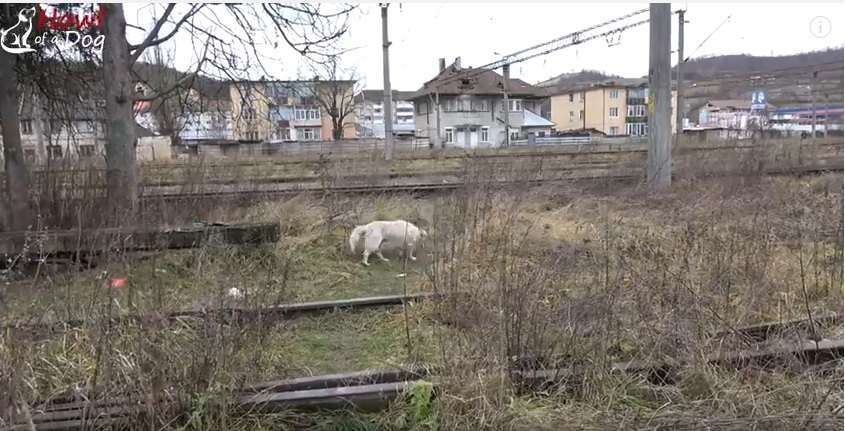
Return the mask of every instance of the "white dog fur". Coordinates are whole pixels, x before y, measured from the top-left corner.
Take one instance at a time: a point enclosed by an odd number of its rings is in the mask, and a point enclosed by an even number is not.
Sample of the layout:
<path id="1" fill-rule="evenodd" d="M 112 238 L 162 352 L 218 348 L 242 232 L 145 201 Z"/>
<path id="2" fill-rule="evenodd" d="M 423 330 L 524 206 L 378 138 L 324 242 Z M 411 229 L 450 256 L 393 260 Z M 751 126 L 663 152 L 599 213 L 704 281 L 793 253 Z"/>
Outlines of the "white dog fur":
<path id="1" fill-rule="evenodd" d="M 415 261 L 414 252 L 419 242 L 427 237 L 427 232 L 404 220 L 395 220 L 393 221 L 374 221 L 366 225 L 356 226 L 352 231 L 349 238 L 350 249 L 353 254 L 357 251 L 362 240 L 364 246 L 362 264 L 369 267 L 368 259 L 370 255 L 374 254 L 385 263 L 390 261 L 382 255 L 382 251 L 394 248 L 404 248 L 408 254 L 410 260 Z"/>

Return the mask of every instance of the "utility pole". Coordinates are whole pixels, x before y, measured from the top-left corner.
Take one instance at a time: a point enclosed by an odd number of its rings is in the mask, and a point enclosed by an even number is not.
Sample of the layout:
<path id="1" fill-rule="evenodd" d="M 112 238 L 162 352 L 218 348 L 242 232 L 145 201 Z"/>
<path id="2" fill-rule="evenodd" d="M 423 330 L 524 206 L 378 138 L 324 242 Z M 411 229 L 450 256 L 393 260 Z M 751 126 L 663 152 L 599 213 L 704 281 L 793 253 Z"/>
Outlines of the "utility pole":
<path id="1" fill-rule="evenodd" d="M 384 154 L 385 160 L 392 160 L 394 155 L 393 117 L 392 113 L 393 109 L 392 94 L 389 72 L 389 49 L 390 43 L 388 39 L 388 20 L 387 9 L 390 3 L 380 3 L 382 23 L 383 55 L 384 94 L 384 111 L 385 133 L 385 150 Z"/>
<path id="2" fill-rule="evenodd" d="M 812 109 L 812 119 L 811 128 L 812 138 L 811 142 L 815 147 L 816 139 L 816 125 L 817 121 L 816 98 L 816 94 L 815 90 L 816 84 L 816 79 L 818 75 L 818 71 L 814 71 L 812 77 L 813 77 L 812 82 L 810 88 Z"/>
<path id="3" fill-rule="evenodd" d="M 816 135 L 816 103 L 815 92 L 813 86 L 809 86 L 811 98 L 811 144 L 815 147 Z"/>
<path id="4" fill-rule="evenodd" d="M 671 154 L 670 149 L 671 127 L 671 65 L 670 61 L 671 53 L 670 45 L 671 33 L 671 8 L 669 3 L 650 3 L 649 11 L 650 15 L 649 23 L 650 31 L 649 66 L 649 128 L 647 162 L 647 181 L 649 186 L 655 189 L 665 187 L 671 184 Z"/>
<path id="5" fill-rule="evenodd" d="M 436 134 L 437 144 L 443 148 L 445 148 L 445 144 L 442 140 L 441 133 L 441 109 L 440 102 L 439 87 L 435 87 L 435 110 L 436 108 L 435 116 L 437 131 L 436 129 Z"/>
<path id="6" fill-rule="evenodd" d="M 510 141 L 509 113 L 509 97 L 508 93 L 509 89 L 509 65 L 505 64 L 503 67 L 503 106 L 504 116 L 505 138 L 505 147 L 510 147 L 511 142 Z"/>
<path id="7" fill-rule="evenodd" d="M 679 147 L 681 138 L 683 131 L 684 106 L 683 93 L 683 75 L 684 53 L 684 34 L 685 14 L 685 10 L 679 8 L 678 12 L 678 55 L 676 83 L 676 123 L 675 148 Z"/>
<path id="8" fill-rule="evenodd" d="M 828 116 L 829 104 L 828 94 L 826 92 L 824 95 L 825 104 L 824 113 L 824 119 L 823 123 L 824 127 L 823 132 L 823 137 L 826 139 L 828 136 L 828 128 L 829 120 Z"/>

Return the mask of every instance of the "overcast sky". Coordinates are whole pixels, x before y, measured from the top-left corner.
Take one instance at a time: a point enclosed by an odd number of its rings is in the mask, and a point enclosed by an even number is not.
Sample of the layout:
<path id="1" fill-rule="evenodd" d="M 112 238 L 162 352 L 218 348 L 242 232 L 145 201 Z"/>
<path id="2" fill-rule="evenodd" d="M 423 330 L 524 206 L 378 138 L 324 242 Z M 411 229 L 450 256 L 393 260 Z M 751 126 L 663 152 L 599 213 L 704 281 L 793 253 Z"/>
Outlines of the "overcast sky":
<path id="1" fill-rule="evenodd" d="M 608 20 L 645 7 L 648 3 L 532 4 L 446 3 L 442 4 L 394 3 L 389 8 L 389 27 L 392 88 L 400 90 L 415 90 L 437 73 L 437 59 L 444 56 L 449 64 L 459 55 L 463 66 L 479 66 L 499 59 L 501 54 L 507 54 Z M 724 54 L 781 55 L 842 46 L 845 35 L 843 29 L 844 3 L 815 4 L 729 3 L 720 4 L 676 3 L 671 6 L 673 11 L 681 7 L 687 10 L 685 55 L 695 57 Z M 512 66 L 511 76 L 533 83 L 567 72 L 592 69 L 629 77 L 644 76 L 648 68 L 648 24 L 624 31 L 618 44 L 611 47 L 601 38 Z M 383 88 L 381 36 L 381 19 L 378 4 L 368 2 L 355 12 L 349 30 L 343 41 L 345 48 L 356 48 L 341 60 L 348 67 L 354 67 L 369 89 Z M 287 60 L 271 61 L 275 79 L 295 79 L 302 69 L 295 56 L 285 51 L 274 58 Z M 189 67 L 191 54 L 190 41 L 185 37 L 175 39 L 177 67 L 184 70 Z M 815 37 L 810 26 L 818 16 L 826 18 L 831 25 L 826 37 Z M 126 4 L 127 23 L 149 26 L 137 12 L 141 5 Z M 677 46 L 677 16 L 673 15 L 672 48 Z M 625 21 L 632 22 L 647 18 L 647 13 Z"/>

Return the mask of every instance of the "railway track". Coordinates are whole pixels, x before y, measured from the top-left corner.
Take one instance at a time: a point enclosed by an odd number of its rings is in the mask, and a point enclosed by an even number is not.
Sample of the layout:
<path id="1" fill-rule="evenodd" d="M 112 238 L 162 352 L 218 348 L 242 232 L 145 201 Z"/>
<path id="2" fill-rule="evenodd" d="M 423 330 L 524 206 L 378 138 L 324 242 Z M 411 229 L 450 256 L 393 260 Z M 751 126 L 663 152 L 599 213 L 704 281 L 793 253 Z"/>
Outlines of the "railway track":
<path id="1" fill-rule="evenodd" d="M 500 148 L 467 150 L 461 149 L 431 150 L 425 149 L 414 153 L 402 152 L 396 154 L 394 160 L 398 162 L 431 161 L 468 158 L 481 160 L 510 159 L 517 157 L 543 157 L 570 156 L 575 157 L 589 155 L 646 154 L 646 143 L 616 144 L 597 143 L 599 144 L 553 146 L 547 147 L 525 147 L 505 149 Z M 220 168 L 229 170 L 235 167 L 254 167 L 311 165 L 319 163 L 320 157 L 302 159 L 284 156 L 268 156 L 259 160 L 246 160 L 230 159 L 222 161 L 216 160 L 201 160 L 197 162 L 183 163 L 179 162 L 146 164 L 140 166 L 141 171 L 171 173 L 177 169 Z M 778 146 L 786 148 L 810 148 L 812 144 L 793 140 L 773 139 L 765 143 L 741 145 L 712 145 L 686 144 L 679 149 L 675 150 L 675 154 L 686 152 L 740 151 Z M 365 161 L 372 158 L 372 154 L 368 152 L 357 155 L 335 154 L 330 152 L 322 155 L 324 160 L 338 162 Z M 841 140 L 829 140 L 815 143 L 815 147 L 821 149 L 840 148 L 844 145 Z M 98 166 L 92 169 L 65 169 L 61 172 L 74 173 L 87 173 L 93 170 L 105 173 L 104 168 Z M 36 168 L 31 174 L 36 175 L 45 175 L 51 171 Z M 382 163 L 382 159 L 372 161 Z"/>
<path id="2" fill-rule="evenodd" d="M 465 187 L 468 183 L 454 178 L 446 179 L 404 183 L 395 181 L 384 184 L 373 184 L 334 186 L 325 187 L 317 183 L 292 185 L 288 187 L 263 187 L 259 185 L 250 188 L 238 187 L 218 187 L 213 191 L 173 191 L 154 193 L 146 193 L 140 197 L 143 202 L 162 202 L 186 200 L 219 199 L 245 199 L 268 198 L 309 193 L 324 193 L 343 194 L 424 193 L 453 191 Z M 611 171 L 603 174 L 592 172 L 582 175 L 575 175 L 575 170 L 559 171 L 547 178 L 533 179 L 504 179 L 479 181 L 479 183 L 503 188 L 517 186 L 536 186 L 560 182 L 577 183 L 590 183 L 613 182 L 635 183 L 645 181 L 645 175 L 642 168 L 626 168 L 627 172 L 619 173 L 620 168 L 606 168 Z M 787 168 L 769 168 L 755 174 L 776 176 L 787 175 L 801 175 L 844 171 L 841 158 L 825 164 Z M 698 178 L 717 177 L 743 177 L 751 174 L 744 172 L 722 172 L 699 173 L 691 175 Z M 677 172 L 673 174 L 673 179 L 681 179 L 692 176 L 681 172 Z M 591 171 L 601 170 L 594 166 Z"/>
<path id="3" fill-rule="evenodd" d="M 593 167 L 608 169 L 633 162 L 638 166 L 643 166 L 646 154 L 644 146 L 610 151 L 537 150 L 521 152 L 482 154 L 458 154 L 448 157 L 402 160 L 392 163 L 379 162 L 355 166 L 354 170 L 367 173 L 348 175 L 349 161 L 328 159 L 327 164 L 340 167 L 342 175 L 335 179 L 348 184 L 372 179 L 379 182 L 399 178 L 406 178 L 462 175 L 465 166 L 475 166 L 488 170 L 498 170 L 542 162 L 544 169 L 559 171 L 586 169 Z M 318 171 L 322 164 L 273 160 L 257 162 L 237 162 L 185 165 L 144 166 L 140 170 L 140 178 L 145 194 L 162 193 L 167 191 L 176 192 L 186 188 L 244 184 L 255 185 L 315 183 L 321 181 Z M 802 145 L 780 148 L 769 148 L 758 146 L 722 146 L 686 147 L 675 151 L 676 164 L 686 159 L 693 163 L 722 155 L 727 161 L 736 160 L 738 155 L 752 153 L 775 162 L 805 158 L 842 158 L 842 143 L 820 143 L 812 148 Z M 71 170 L 52 172 L 47 171 L 34 174 L 35 183 L 52 184 L 51 176 L 55 174 L 61 183 L 77 192 L 104 188 L 104 172 L 100 170 Z M 526 171 L 535 171 L 537 166 L 531 166 Z"/>
<path id="4" fill-rule="evenodd" d="M 237 412 L 269 413 L 291 409 L 355 409 L 369 411 L 383 409 L 402 395 L 419 380 L 434 376 L 443 371 L 437 367 L 417 364 L 388 369 L 368 370 L 358 372 L 307 377 L 243 385 L 232 397 L 232 409 Z M 89 427 L 112 427 L 142 418 L 154 407 L 141 397 L 116 397 L 111 399 L 77 401 L 65 400 L 47 402 L 33 406 L 27 419 L 18 419 L 17 424 L 4 428 L 10 430 L 65 430 Z M 769 348 L 761 347 L 712 354 L 703 360 L 710 365 L 736 369 L 752 366 L 764 368 L 776 366 L 784 362 L 799 362 L 811 366 L 839 361 L 843 358 L 843 340 L 822 340 L 812 342 L 804 342 L 785 347 Z M 511 371 L 511 378 L 519 390 L 536 392 L 551 385 L 576 384 L 583 380 L 586 371 L 575 367 L 552 369 L 523 369 Z M 673 375 L 684 363 L 632 362 L 619 362 L 611 365 L 606 372 L 644 375 L 655 384 L 673 384 Z M 714 334 L 715 336 L 738 335 L 762 341 L 773 334 L 799 331 L 811 324 L 805 319 L 784 322 L 772 322 L 731 329 Z M 842 315 L 816 318 L 812 325 L 819 323 L 842 324 Z M 160 400 L 155 407 L 178 410 L 180 406 L 174 401 Z"/>

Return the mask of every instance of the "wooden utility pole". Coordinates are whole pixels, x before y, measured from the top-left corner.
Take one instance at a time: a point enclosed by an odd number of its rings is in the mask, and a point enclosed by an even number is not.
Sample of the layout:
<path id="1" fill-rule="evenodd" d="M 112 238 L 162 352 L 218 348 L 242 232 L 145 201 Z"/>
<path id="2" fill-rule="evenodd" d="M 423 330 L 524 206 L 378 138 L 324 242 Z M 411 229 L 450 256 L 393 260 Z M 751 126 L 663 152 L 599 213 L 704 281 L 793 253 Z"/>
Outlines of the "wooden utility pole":
<path id="1" fill-rule="evenodd" d="M 670 61 L 671 53 L 670 45 L 671 33 L 671 9 L 669 3 L 651 3 L 650 8 L 649 91 L 650 98 L 648 123 L 649 127 L 647 161 L 647 181 L 649 186 L 655 189 L 665 187 L 671 184 L 671 156 L 670 149 L 671 127 L 671 65 Z"/>
<path id="2" fill-rule="evenodd" d="M 389 71 L 389 49 L 390 43 L 388 39 L 388 20 L 387 9 L 390 3 L 381 3 L 382 32 L 383 46 L 383 66 L 384 88 L 384 108 L 385 142 L 385 150 L 384 154 L 385 160 L 392 160 L 394 155 L 393 117 L 392 113 L 393 107 L 392 94 Z"/>
<path id="3" fill-rule="evenodd" d="M 683 91 L 683 75 L 684 53 L 684 35 L 685 11 L 681 9 L 677 11 L 678 15 L 678 57 L 676 83 L 676 123 L 675 148 L 679 147 L 681 138 L 683 131 L 684 106 Z"/>
<path id="4" fill-rule="evenodd" d="M 505 138 L 504 142 L 506 147 L 510 147 L 511 142 L 510 141 L 509 113 L 509 97 L 508 93 L 509 89 L 509 65 L 505 64 L 503 67 L 503 106 L 504 118 Z"/>

